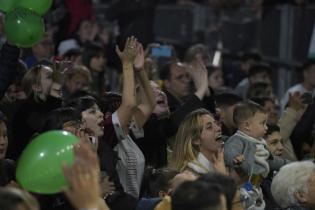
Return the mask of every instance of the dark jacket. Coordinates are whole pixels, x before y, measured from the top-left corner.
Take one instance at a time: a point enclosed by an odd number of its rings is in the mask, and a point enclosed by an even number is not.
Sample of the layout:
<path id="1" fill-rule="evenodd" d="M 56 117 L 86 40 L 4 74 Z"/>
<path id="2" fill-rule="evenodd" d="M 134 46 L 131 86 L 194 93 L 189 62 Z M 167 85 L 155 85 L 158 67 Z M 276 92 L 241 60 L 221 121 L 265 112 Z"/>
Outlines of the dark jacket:
<path id="1" fill-rule="evenodd" d="M 32 96 L 28 99 L 24 100 L 19 108 L 16 113 L 14 118 L 12 122 L 12 138 L 13 136 L 12 142 L 10 142 L 11 147 L 9 147 L 8 156 L 9 157 L 15 160 L 21 155 L 21 153 L 32 138 L 34 134 L 41 132 L 44 122 L 49 112 L 54 109 L 61 107 L 61 99 L 59 99 L 49 96 L 46 101 L 35 101 Z"/>
<path id="2" fill-rule="evenodd" d="M 309 145 L 313 145 L 314 137 L 313 135 L 312 137 L 312 132 L 314 128 L 315 122 L 315 101 L 313 97 L 313 103 L 309 105 L 308 106 L 304 113 L 292 132 L 290 139 L 293 147 L 298 159 L 303 159 L 302 148 L 303 143 L 308 143 Z"/>
<path id="3" fill-rule="evenodd" d="M 1 187 L 5 186 L 11 182 L 11 181 L 15 180 L 15 174 L 16 166 L 14 161 L 7 159 L 2 159 L 4 160 L 0 160 L 0 185 Z"/>
<path id="4" fill-rule="evenodd" d="M 20 49 L 7 43 L 5 43 L 2 47 L 0 53 L 0 97 L 1 99 L 4 95 L 7 89 L 13 80 L 15 74 L 16 74 L 18 59 L 19 59 Z"/>

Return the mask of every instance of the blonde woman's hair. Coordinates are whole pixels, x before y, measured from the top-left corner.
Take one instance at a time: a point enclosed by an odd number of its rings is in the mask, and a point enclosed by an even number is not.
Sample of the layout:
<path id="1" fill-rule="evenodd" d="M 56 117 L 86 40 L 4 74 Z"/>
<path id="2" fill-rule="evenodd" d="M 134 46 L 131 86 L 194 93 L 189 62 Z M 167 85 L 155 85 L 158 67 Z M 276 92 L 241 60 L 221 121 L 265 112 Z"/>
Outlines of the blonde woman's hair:
<path id="1" fill-rule="evenodd" d="M 174 169 L 179 171 L 183 171 L 186 167 L 189 162 L 196 160 L 199 152 L 199 147 L 193 143 L 194 141 L 200 138 L 203 129 L 203 125 L 202 116 L 205 115 L 212 115 L 209 111 L 205 109 L 199 109 L 189 113 L 181 123 L 175 138 L 175 141 L 173 147 L 172 158 L 170 163 L 170 167 Z"/>

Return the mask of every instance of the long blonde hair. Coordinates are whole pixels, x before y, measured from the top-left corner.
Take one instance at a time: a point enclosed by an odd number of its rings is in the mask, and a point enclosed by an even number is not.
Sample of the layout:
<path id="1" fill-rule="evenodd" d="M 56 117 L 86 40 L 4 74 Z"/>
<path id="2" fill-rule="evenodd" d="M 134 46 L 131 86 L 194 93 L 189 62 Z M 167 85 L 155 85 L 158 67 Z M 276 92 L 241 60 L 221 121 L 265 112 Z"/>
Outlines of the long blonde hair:
<path id="1" fill-rule="evenodd" d="M 181 123 L 175 138 L 170 166 L 172 168 L 179 171 L 183 171 L 186 167 L 189 162 L 196 160 L 199 152 L 199 146 L 195 145 L 193 142 L 200 138 L 203 129 L 203 125 L 202 116 L 205 115 L 212 115 L 209 111 L 205 109 L 199 109 L 189 113 Z"/>

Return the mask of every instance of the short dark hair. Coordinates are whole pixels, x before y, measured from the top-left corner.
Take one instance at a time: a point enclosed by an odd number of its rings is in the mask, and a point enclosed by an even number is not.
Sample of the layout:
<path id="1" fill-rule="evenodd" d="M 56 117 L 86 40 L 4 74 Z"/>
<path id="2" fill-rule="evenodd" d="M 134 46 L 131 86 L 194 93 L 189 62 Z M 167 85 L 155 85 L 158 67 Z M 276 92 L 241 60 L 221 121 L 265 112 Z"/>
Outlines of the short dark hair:
<path id="1" fill-rule="evenodd" d="M 267 101 L 273 101 L 271 102 L 275 103 L 273 99 L 269 97 L 253 97 L 248 99 L 262 106 L 263 107 L 264 107 Z"/>
<path id="2" fill-rule="evenodd" d="M 91 70 L 90 62 L 93 57 L 99 57 L 100 55 L 104 55 L 105 57 L 105 51 L 104 49 L 99 43 L 95 42 L 89 42 L 84 45 L 84 49 L 82 55 L 82 63 Z"/>
<path id="3" fill-rule="evenodd" d="M 310 67 L 314 65 L 315 65 L 315 59 L 307 59 L 309 60 L 305 61 L 301 67 L 301 70 L 304 71 L 309 70 Z"/>
<path id="4" fill-rule="evenodd" d="M 239 96 L 237 94 L 231 93 L 223 93 L 215 95 L 215 101 L 217 106 L 220 107 L 227 107 L 232 106 L 242 101 L 243 99 Z"/>
<path id="5" fill-rule="evenodd" d="M 267 83 L 263 82 L 258 82 L 254 84 L 252 84 L 250 85 L 247 92 L 247 98 L 251 98 L 258 97 L 258 98 L 267 97 L 269 95 L 270 95 L 267 91 L 268 89 L 266 88 L 271 87 L 271 85 Z"/>
<path id="6" fill-rule="evenodd" d="M 43 132 L 51 130 L 61 130 L 63 129 L 63 125 L 65 122 L 74 121 L 81 122 L 82 120 L 81 113 L 75 109 L 71 107 L 61 107 L 63 108 L 58 108 L 50 112 L 45 120 L 44 125 L 42 129 L 42 133 Z"/>
<path id="7" fill-rule="evenodd" d="M 242 122 L 254 116 L 257 112 L 266 113 L 266 112 L 263 108 L 263 107 L 253 101 L 247 100 L 247 101 L 237 104 L 234 110 L 233 115 L 233 120 L 234 122 L 237 126 Z"/>
<path id="8" fill-rule="evenodd" d="M 158 197 L 161 190 L 167 192 L 170 186 L 170 182 L 178 173 L 178 171 L 168 168 L 167 167 L 155 169 L 151 166 L 147 166 L 149 167 L 146 167 L 142 183 L 143 192 L 142 196 L 147 197 Z"/>
<path id="9" fill-rule="evenodd" d="M 73 48 L 68 50 L 64 53 L 63 58 L 71 58 L 73 56 L 77 56 L 82 55 L 82 50 L 80 49 Z"/>
<path id="10" fill-rule="evenodd" d="M 220 198 L 223 194 L 221 189 L 218 185 L 214 184 L 210 184 L 206 182 L 202 181 L 187 181 L 180 185 L 175 191 L 172 195 L 172 210 L 207 210 L 211 209 L 213 210 L 217 210 L 221 209 L 221 200 Z"/>
<path id="11" fill-rule="evenodd" d="M 278 125 L 274 124 L 268 124 L 267 127 L 267 131 L 265 135 L 266 136 L 270 135 L 274 132 L 280 132 L 280 127 Z"/>
<path id="12" fill-rule="evenodd" d="M 85 96 L 71 98 L 71 97 L 65 102 L 64 106 L 67 107 L 72 107 L 81 113 L 82 112 L 90 108 L 96 104 L 97 104 L 97 100 L 93 97 L 89 95 L 85 95 Z"/>
<path id="13" fill-rule="evenodd" d="M 171 66 L 177 63 L 177 61 L 170 61 L 168 62 L 162 66 L 162 67 L 159 72 L 159 76 L 161 80 L 170 80 L 171 76 Z"/>
<path id="14" fill-rule="evenodd" d="M 263 63 L 257 63 L 259 64 L 255 64 L 249 68 L 249 71 L 248 76 L 250 77 L 260 73 L 267 73 L 269 75 L 273 74 L 272 73 L 272 67 L 271 69 L 270 65 Z"/>
<path id="15" fill-rule="evenodd" d="M 102 96 L 100 97 L 99 104 L 101 110 L 104 114 L 108 112 L 111 113 L 113 113 L 118 109 L 122 102 L 122 95 L 121 95 L 117 93 L 111 92 L 107 92 Z"/>
<path id="16" fill-rule="evenodd" d="M 232 208 L 232 202 L 234 198 L 237 191 L 237 187 L 235 182 L 233 178 L 224 175 L 219 173 L 208 173 L 199 177 L 198 180 L 213 184 L 218 184 L 222 190 L 226 198 L 227 206 L 227 210 L 231 210 Z"/>

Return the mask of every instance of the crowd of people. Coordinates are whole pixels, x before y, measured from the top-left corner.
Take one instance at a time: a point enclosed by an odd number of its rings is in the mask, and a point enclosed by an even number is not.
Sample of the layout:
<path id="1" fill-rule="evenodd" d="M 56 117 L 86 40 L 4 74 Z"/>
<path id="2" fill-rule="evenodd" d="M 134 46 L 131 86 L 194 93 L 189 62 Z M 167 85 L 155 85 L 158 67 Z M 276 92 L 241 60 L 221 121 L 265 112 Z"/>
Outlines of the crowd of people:
<path id="1" fill-rule="evenodd" d="M 28 50 L 18 48 L 13 43 L 3 42 L 0 53 L 0 210 L 68 210 L 72 209 L 85 210 L 235 210 L 315 210 L 315 166 L 313 162 L 315 151 L 315 98 L 313 94 L 315 86 L 315 60 L 306 60 L 300 70 L 302 80 L 291 88 L 282 96 L 278 97 L 274 89 L 276 81 L 272 76 L 275 69 L 263 60 L 258 53 L 245 52 L 234 66 L 228 71 L 222 69 L 222 62 L 213 63 L 208 48 L 203 44 L 194 44 L 185 50 L 184 55 L 171 45 L 166 46 L 169 52 L 158 55 L 152 52 L 166 47 L 153 42 L 145 46 L 133 35 L 116 45 L 111 42 L 112 36 L 106 25 L 97 24 L 86 15 L 77 25 L 77 31 L 71 28 L 73 35 L 55 42 L 55 28 L 47 24 L 47 32 L 41 41 Z M 28 192 L 20 186 L 15 177 L 16 166 L 23 151 L 35 136 L 51 130 L 64 130 L 76 135 L 81 142 L 74 146 L 74 164 L 63 166 L 64 176 L 70 186 L 57 194 L 45 195 Z"/>

